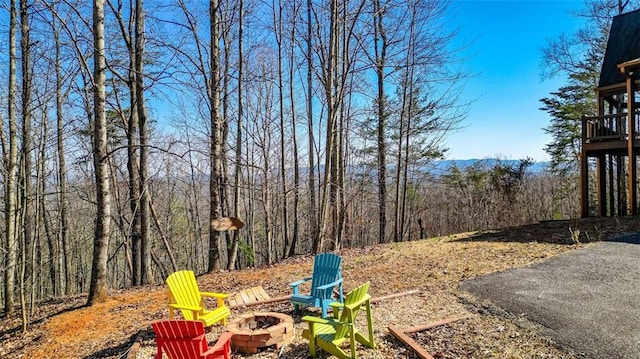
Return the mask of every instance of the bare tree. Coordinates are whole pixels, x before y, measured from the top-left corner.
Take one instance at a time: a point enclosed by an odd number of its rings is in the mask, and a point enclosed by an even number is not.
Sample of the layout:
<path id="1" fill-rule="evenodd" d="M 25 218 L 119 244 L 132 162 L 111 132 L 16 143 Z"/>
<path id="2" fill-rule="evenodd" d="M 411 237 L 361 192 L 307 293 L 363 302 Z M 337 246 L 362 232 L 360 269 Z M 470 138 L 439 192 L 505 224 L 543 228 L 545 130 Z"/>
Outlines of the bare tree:
<path id="1" fill-rule="evenodd" d="M 150 284 L 154 282 L 151 267 L 151 249 L 150 224 L 150 200 L 148 176 L 149 157 L 148 136 L 149 132 L 148 125 L 148 117 L 145 96 L 144 72 L 145 46 L 145 29 L 143 0 L 136 0 L 135 5 L 135 58 L 134 67 L 136 76 L 135 79 L 136 84 L 135 89 L 136 108 L 138 115 L 139 127 L 138 125 L 140 144 L 140 159 L 139 174 L 140 198 L 141 252 L 142 284 Z"/>
<path id="2" fill-rule="evenodd" d="M 218 20 L 219 16 L 218 12 L 219 4 L 218 0 L 211 0 L 209 4 L 210 34 L 210 75 L 208 93 L 210 104 L 210 154 L 210 182 L 209 186 L 210 194 L 210 208 L 209 217 L 210 223 L 209 246 L 209 261 L 207 271 L 210 272 L 217 271 L 221 268 L 219 248 L 220 242 L 220 233 L 213 226 L 213 221 L 221 217 L 222 211 L 222 206 L 225 202 L 224 197 L 225 193 L 222 189 L 224 185 L 223 180 L 224 176 L 223 149 L 223 121 L 220 111 L 220 69 L 219 24 Z"/>
<path id="3" fill-rule="evenodd" d="M 91 277 L 88 299 L 88 305 L 104 302 L 108 296 L 106 292 L 107 286 L 107 256 L 110 232 L 111 201 L 110 194 L 109 169 L 107 147 L 107 128 L 105 108 L 105 84 L 106 70 L 104 28 L 105 24 L 104 9 L 104 0 L 95 0 L 93 6 L 93 28 L 94 50 L 93 85 L 94 101 L 93 136 L 92 143 L 96 190 L 96 200 L 97 210 Z"/>
<path id="4" fill-rule="evenodd" d="M 244 13 L 244 0 L 239 0 L 238 35 L 238 76 L 237 95 L 238 105 L 236 136 L 235 160 L 234 169 L 234 179 L 233 188 L 234 192 L 233 199 L 233 212 L 234 216 L 238 217 L 240 212 L 240 187 L 242 172 L 242 158 L 243 118 L 244 114 L 243 109 L 243 79 L 244 72 L 243 49 Z M 239 237 L 239 231 L 234 231 L 233 235 L 232 244 L 230 249 L 227 270 L 235 270 L 240 238 Z"/>
<path id="5" fill-rule="evenodd" d="M 137 0 L 128 10 L 130 24 L 126 22 L 122 13 L 123 4 L 119 1 L 116 7 L 112 1 L 107 1 L 117 19 L 121 33 L 127 49 L 128 58 L 127 75 L 119 78 L 127 84 L 129 91 L 129 111 L 119 110 L 125 123 L 127 140 L 127 166 L 129 178 L 129 203 L 131 214 L 131 241 L 133 269 L 132 278 L 132 283 L 136 285 L 152 283 L 153 279 L 151 272 L 149 194 L 147 179 L 148 175 L 148 141 L 147 108 L 145 100 L 144 73 L 144 49 L 145 43 L 144 12 L 142 0 Z"/>
<path id="6" fill-rule="evenodd" d="M 69 295 L 72 291 L 71 255 L 70 240 L 68 234 L 68 206 L 67 193 L 68 189 L 67 182 L 67 170 L 65 154 L 64 135 L 64 127 L 63 104 L 64 99 L 63 86 L 64 82 L 61 64 L 61 50 L 60 35 L 56 16 L 54 15 L 51 22 L 52 32 L 54 37 L 55 47 L 55 57 L 54 61 L 56 81 L 56 138 L 58 161 L 59 199 L 59 216 L 60 224 L 59 237 L 62 249 L 62 253 L 64 285 L 64 294 Z M 56 12 L 54 7 L 53 14 Z"/>
<path id="7" fill-rule="evenodd" d="M 15 39 L 16 38 L 17 16 L 16 0 L 11 0 L 10 5 L 10 28 L 9 32 L 10 50 L 10 56 L 8 94 L 9 151 L 4 153 L 5 166 L 7 169 L 4 188 L 5 192 L 5 230 L 7 261 L 7 267 L 4 274 L 4 309 L 5 313 L 13 313 L 15 304 L 14 289 L 18 245 L 16 223 L 16 212 L 17 194 L 16 190 L 17 178 L 17 159 L 18 155 L 17 122 L 15 109 L 16 105 L 16 63 L 17 59 Z"/>
<path id="8" fill-rule="evenodd" d="M 386 235 L 386 204 L 387 200 L 386 165 L 386 142 L 387 113 L 388 109 L 385 88 L 387 53 L 389 45 L 389 40 L 387 34 L 387 30 L 383 23 L 383 20 L 388 7 L 387 3 L 381 6 L 380 0 L 373 0 L 373 7 L 374 59 L 374 64 L 377 80 L 377 95 L 376 99 L 377 117 L 377 139 L 378 185 L 378 196 L 379 208 L 378 212 L 379 230 L 379 243 L 384 243 Z"/>
<path id="9" fill-rule="evenodd" d="M 21 47 L 21 73 L 22 77 L 21 104 L 22 125 L 21 130 L 21 151 L 19 175 L 20 181 L 20 208 L 19 217 L 20 229 L 19 234 L 22 251 L 21 260 L 20 291 L 23 320 L 23 330 L 26 330 L 27 320 L 25 294 L 26 277 L 33 279 L 33 268 L 30 258 L 30 250 L 34 244 L 33 230 L 35 226 L 34 219 L 34 204 L 32 178 L 32 115 L 31 111 L 32 93 L 32 82 L 31 45 L 29 7 L 26 0 L 20 0 Z"/>
<path id="10" fill-rule="evenodd" d="M 317 208 L 315 177 L 315 148 L 316 146 L 314 134 L 313 105 L 314 98 L 313 91 L 313 74 L 314 70 L 313 59 L 313 30 L 312 13 L 313 11 L 312 0 L 307 0 L 307 19 L 306 48 L 306 59 L 307 70 L 306 83 L 307 87 L 306 96 L 308 143 L 308 151 L 309 169 L 308 180 L 309 194 L 310 198 L 308 207 L 309 217 L 309 232 L 313 243 L 312 248 L 313 253 L 320 252 L 322 244 L 320 234 L 319 220 Z"/>
<path id="11" fill-rule="evenodd" d="M 344 204 L 344 146 L 343 137 L 345 108 L 346 104 L 350 74 L 354 69 L 356 58 L 351 52 L 355 50 L 349 47 L 355 36 L 355 25 L 358 21 L 363 9 L 365 1 L 348 2 L 342 3 L 336 0 L 330 0 L 328 18 L 328 34 L 318 34 L 320 46 L 320 81 L 322 85 L 326 112 L 325 164 L 320 209 L 321 213 L 319 217 L 322 221 L 320 225 L 322 240 L 318 249 L 323 250 L 323 242 L 328 242 L 327 250 L 339 249 L 344 227 Z"/>
<path id="12" fill-rule="evenodd" d="M 295 255 L 298 241 L 299 231 L 300 173 L 298 147 L 296 106 L 294 84 L 294 72 L 296 67 L 295 48 L 298 12 L 301 5 L 300 1 L 291 1 L 290 24 L 289 53 L 289 90 L 291 113 L 291 134 L 292 142 L 293 172 L 294 179 L 293 186 L 293 207 L 292 211 L 293 217 L 293 226 L 292 231 L 291 244 L 287 255 L 290 257 Z M 311 189 L 311 193 L 315 192 Z"/>
<path id="13" fill-rule="evenodd" d="M 273 1 L 273 20 L 275 39 L 277 46 L 277 56 L 278 76 L 277 74 L 278 88 L 279 125 L 280 133 L 280 163 L 281 191 L 282 225 L 282 233 L 284 245 L 283 252 L 283 257 L 289 253 L 291 245 L 289 235 L 289 230 L 287 196 L 287 178 L 285 141 L 286 135 L 284 97 L 284 82 L 283 78 L 284 74 L 283 65 L 283 5 L 281 0 L 277 2 Z"/>

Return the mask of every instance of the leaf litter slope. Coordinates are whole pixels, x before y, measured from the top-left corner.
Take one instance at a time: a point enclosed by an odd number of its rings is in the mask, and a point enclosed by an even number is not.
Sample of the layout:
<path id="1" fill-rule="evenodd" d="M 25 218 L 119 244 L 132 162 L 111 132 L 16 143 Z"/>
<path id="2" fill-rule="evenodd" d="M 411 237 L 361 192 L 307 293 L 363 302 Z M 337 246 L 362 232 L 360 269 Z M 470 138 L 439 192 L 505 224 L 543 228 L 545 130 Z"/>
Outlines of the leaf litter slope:
<path id="1" fill-rule="evenodd" d="M 359 356 L 363 358 L 415 358 L 414 354 L 387 332 L 387 326 L 392 325 L 402 328 L 422 325 L 445 318 L 469 315 L 470 318 L 449 326 L 411 335 L 437 358 L 570 358 L 579 357 L 568 348 L 560 349 L 547 339 L 536 334 L 534 329 L 457 289 L 460 281 L 480 275 L 531 264 L 561 253 L 583 246 L 585 242 L 603 240 L 619 234 L 639 231 L 640 227 L 639 217 L 622 217 L 548 222 L 485 232 L 476 232 L 418 241 L 342 250 L 345 286 L 348 290 L 367 280 L 371 282 L 370 292 L 374 298 L 419 288 L 420 293 L 381 301 L 373 305 L 373 312 L 377 350 L 359 348 Z M 82 295 L 43 301 L 36 306 L 30 327 L 23 334 L 20 327 L 20 313 L 15 313 L 0 322 L 0 358 L 121 358 L 127 356 L 135 339 L 143 338 L 137 357 L 151 357 L 155 351 L 148 325 L 151 321 L 168 317 L 167 294 L 164 284 L 120 291 L 111 291 L 108 302 L 91 307 L 82 307 L 87 297 Z M 312 269 L 312 255 L 294 257 L 272 267 L 203 275 L 197 279 L 202 290 L 232 293 L 261 284 L 272 297 L 291 294 L 287 283 L 309 275 Z M 281 311 L 294 316 L 296 323 L 296 339 L 280 352 L 268 349 L 253 356 L 259 358 L 306 358 L 309 348 L 300 335 L 304 325 L 288 303 L 277 303 L 265 306 L 233 309 L 232 316 L 255 310 Z M 217 325 L 210 334 L 212 340 L 224 329 Z M 313 309 L 301 313 L 318 315 Z"/>

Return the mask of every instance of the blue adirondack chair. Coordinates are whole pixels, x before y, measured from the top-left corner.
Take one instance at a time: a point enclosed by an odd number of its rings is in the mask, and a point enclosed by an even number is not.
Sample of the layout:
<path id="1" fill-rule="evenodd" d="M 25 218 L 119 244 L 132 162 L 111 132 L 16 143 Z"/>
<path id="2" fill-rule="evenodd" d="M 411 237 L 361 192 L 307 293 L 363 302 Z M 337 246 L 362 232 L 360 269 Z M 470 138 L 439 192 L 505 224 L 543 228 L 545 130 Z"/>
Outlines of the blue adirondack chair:
<path id="1" fill-rule="evenodd" d="M 329 303 L 337 301 L 344 302 L 343 293 L 343 280 L 341 272 L 341 266 L 342 258 L 336 254 L 330 253 L 324 253 L 315 256 L 312 276 L 293 282 L 288 285 L 294 290 L 290 300 L 297 312 L 300 305 L 321 308 L 323 318 L 327 317 L 327 311 Z M 309 295 L 300 294 L 299 286 L 311 279 L 311 287 Z M 334 287 L 338 288 L 339 295 L 338 299 L 333 297 Z"/>

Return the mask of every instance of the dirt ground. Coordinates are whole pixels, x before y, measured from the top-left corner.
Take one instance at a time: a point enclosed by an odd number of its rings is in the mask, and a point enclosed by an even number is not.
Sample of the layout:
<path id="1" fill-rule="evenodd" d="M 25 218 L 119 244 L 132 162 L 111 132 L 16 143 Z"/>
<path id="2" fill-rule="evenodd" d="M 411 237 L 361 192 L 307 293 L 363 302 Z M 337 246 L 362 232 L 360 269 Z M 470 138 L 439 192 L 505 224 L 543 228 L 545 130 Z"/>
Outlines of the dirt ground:
<path id="1" fill-rule="evenodd" d="M 545 222 L 539 224 L 408 242 L 342 250 L 345 292 L 365 281 L 371 281 L 370 293 L 374 298 L 416 289 L 419 293 L 381 301 L 372 306 L 377 349 L 358 348 L 359 358 L 416 358 L 412 351 L 388 332 L 389 325 L 405 328 L 422 325 L 447 318 L 464 316 L 468 318 L 448 325 L 414 333 L 410 335 L 436 358 L 582 358 L 581 354 L 565 348 L 538 334 L 534 325 L 513 317 L 459 289 L 459 283 L 468 278 L 530 264 L 616 235 L 640 230 L 639 217 L 623 217 Z M 52 299 L 39 303 L 30 318 L 30 325 L 26 332 L 21 331 L 21 315 L 19 311 L 0 320 L 0 358 L 149 358 L 156 354 L 149 322 L 168 317 L 166 286 L 158 285 L 110 292 L 108 302 L 85 308 L 86 295 Z M 232 293 L 261 284 L 272 298 L 290 294 L 288 283 L 311 274 L 313 258 L 308 255 L 294 257 L 272 267 L 251 269 L 235 272 L 223 272 L 197 277 L 202 290 Z M 313 309 L 294 314 L 290 303 L 284 302 L 265 306 L 233 309 L 231 317 L 252 311 L 263 310 L 282 312 L 294 316 L 296 335 L 294 342 L 278 351 L 270 347 L 252 356 L 234 354 L 233 358 L 307 358 L 309 346 L 299 334 L 305 326 L 300 320 L 302 315 L 319 314 Z M 208 335 L 213 342 L 223 328 L 216 325 Z"/>

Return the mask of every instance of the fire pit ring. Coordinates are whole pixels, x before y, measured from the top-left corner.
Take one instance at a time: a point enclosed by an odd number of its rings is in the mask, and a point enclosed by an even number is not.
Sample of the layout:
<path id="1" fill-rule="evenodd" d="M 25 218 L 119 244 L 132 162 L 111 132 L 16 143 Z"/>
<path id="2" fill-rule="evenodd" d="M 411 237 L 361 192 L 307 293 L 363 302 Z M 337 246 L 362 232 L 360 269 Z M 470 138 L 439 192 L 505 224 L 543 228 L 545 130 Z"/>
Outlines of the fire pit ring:
<path id="1" fill-rule="evenodd" d="M 246 354 L 255 354 L 261 348 L 274 346 L 277 349 L 292 342 L 294 335 L 294 322 L 292 317 L 284 314 L 273 312 L 257 312 L 248 314 L 241 315 L 237 318 L 230 321 L 226 329 L 233 334 L 231 341 L 232 348 Z"/>

